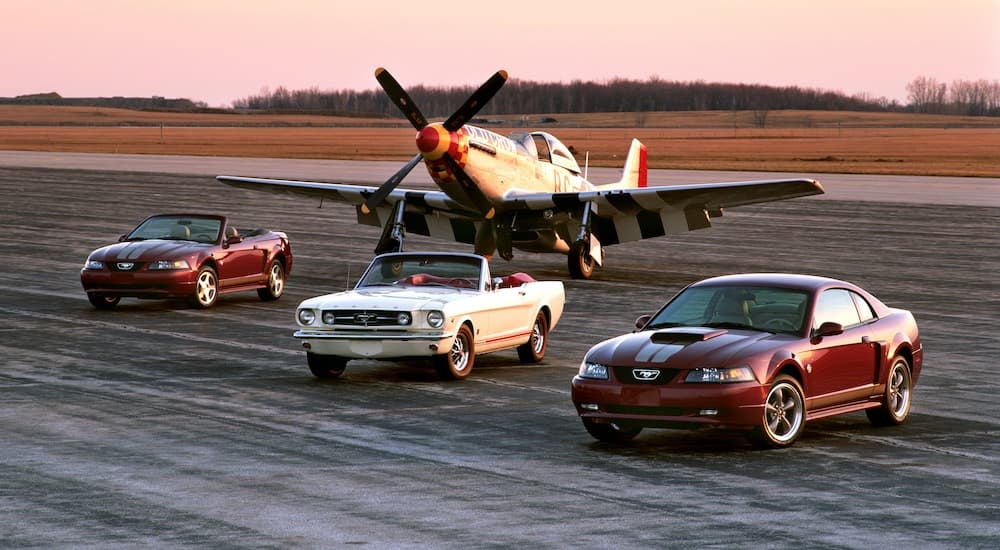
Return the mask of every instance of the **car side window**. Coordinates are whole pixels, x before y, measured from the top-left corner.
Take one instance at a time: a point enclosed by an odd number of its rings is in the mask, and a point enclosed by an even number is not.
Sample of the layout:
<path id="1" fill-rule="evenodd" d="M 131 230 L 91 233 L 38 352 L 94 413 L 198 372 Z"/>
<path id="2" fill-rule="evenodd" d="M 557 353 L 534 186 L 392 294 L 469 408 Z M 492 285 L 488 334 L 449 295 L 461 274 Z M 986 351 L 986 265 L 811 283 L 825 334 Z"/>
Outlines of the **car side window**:
<path id="1" fill-rule="evenodd" d="M 845 329 L 860 325 L 862 321 L 860 317 L 851 292 L 844 289 L 828 289 L 821 294 L 816 305 L 812 328 L 817 329 L 823 322 L 833 322 L 841 324 Z"/>
<path id="2" fill-rule="evenodd" d="M 859 294 L 852 292 L 850 292 L 857 308 L 860 318 L 861 323 L 867 323 L 875 319 L 876 316 L 870 304 Z"/>

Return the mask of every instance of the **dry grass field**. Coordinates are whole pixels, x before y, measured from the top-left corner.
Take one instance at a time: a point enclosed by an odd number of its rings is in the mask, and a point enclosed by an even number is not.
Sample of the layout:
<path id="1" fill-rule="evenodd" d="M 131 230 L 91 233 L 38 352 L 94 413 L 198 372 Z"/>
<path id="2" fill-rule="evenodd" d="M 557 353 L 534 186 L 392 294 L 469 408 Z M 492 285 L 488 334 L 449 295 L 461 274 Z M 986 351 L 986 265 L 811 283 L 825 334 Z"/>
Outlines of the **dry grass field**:
<path id="1" fill-rule="evenodd" d="M 884 113 L 776 111 L 767 114 L 767 128 L 754 128 L 752 112 L 621 113 L 558 116 L 555 124 L 537 124 L 538 117 L 510 117 L 489 127 L 503 134 L 522 128 L 549 130 L 576 151 L 581 164 L 588 153 L 591 166 L 619 166 L 633 136 L 647 144 L 651 168 L 742 170 L 1000 177 L 1000 121 L 994 118 Z M 296 115 L 205 113 L 168 113 L 80 107 L 0 106 L 0 149 L 11 150 L 373 160 L 406 159 L 414 153 L 413 131 L 403 120 Z"/>

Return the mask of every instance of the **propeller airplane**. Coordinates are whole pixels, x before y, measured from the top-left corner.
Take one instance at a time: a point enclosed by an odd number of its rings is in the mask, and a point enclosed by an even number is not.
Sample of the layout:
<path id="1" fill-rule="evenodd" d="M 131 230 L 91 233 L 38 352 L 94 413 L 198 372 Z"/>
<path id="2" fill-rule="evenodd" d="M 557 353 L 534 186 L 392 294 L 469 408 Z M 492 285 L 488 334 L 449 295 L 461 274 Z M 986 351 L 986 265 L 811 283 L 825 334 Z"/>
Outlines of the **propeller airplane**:
<path id="1" fill-rule="evenodd" d="M 401 251 L 406 232 L 474 245 L 476 254 L 512 259 L 514 249 L 532 252 L 556 252 L 568 255 L 568 271 L 573 278 L 588 279 L 605 260 L 602 247 L 710 227 L 712 218 L 721 216 L 724 208 L 793 198 L 824 193 L 820 183 L 811 179 L 782 179 L 647 187 L 647 149 L 637 138 L 632 140 L 620 181 L 597 185 L 588 181 L 568 147 L 546 131 L 514 132 L 507 137 L 468 123 L 508 80 L 505 70 L 495 73 L 443 122 L 428 122 L 409 95 L 388 71 L 381 67 L 374 73 L 383 90 L 416 130 L 416 155 L 378 187 L 348 182 L 330 183 L 218 175 L 217 180 L 234 187 L 307 196 L 355 205 L 358 223 L 383 228 L 375 253 Z M 397 187 L 421 160 L 439 190 L 408 190 Z"/>

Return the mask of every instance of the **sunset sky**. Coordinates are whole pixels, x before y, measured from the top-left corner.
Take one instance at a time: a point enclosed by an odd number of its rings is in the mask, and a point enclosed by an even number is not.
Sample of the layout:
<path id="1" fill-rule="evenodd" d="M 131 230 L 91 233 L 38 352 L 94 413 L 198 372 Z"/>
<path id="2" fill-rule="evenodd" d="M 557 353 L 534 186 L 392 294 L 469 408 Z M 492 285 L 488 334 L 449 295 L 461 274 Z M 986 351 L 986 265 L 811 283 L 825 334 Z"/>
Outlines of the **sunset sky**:
<path id="1" fill-rule="evenodd" d="M 633 0 L 625 1 L 531 0 L 453 1 L 251 0 L 0 0 L 0 97 L 55 91 L 66 97 L 131 96 L 187 98 L 220 107 L 267 88 L 375 89 L 374 68 L 385 65 L 403 85 L 478 85 L 500 67 L 513 78 L 549 82 L 627 78 L 793 85 L 907 101 L 906 85 L 920 75 L 948 84 L 955 80 L 1000 80 L 1000 0 Z"/>

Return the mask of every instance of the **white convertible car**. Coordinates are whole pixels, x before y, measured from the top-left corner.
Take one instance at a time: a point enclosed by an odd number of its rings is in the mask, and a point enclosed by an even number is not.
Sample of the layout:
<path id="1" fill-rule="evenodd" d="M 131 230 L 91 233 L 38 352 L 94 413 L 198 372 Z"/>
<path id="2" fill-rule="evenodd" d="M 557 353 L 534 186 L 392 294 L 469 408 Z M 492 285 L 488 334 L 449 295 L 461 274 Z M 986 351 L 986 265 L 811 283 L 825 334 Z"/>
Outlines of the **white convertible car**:
<path id="1" fill-rule="evenodd" d="M 428 357 L 444 379 L 465 379 L 472 370 L 476 355 L 516 347 L 521 362 L 532 363 L 541 361 L 544 355 L 549 331 L 557 325 L 563 311 L 565 297 L 562 281 L 536 281 L 525 273 L 517 273 L 504 277 L 491 277 L 488 260 L 475 254 L 404 252 L 379 255 L 371 263 L 353 290 L 320 296 L 302 301 L 295 316 L 300 329 L 293 336 L 302 340 L 311 372 L 318 378 L 333 378 L 341 375 L 350 359 L 376 359 L 395 360 Z"/>

